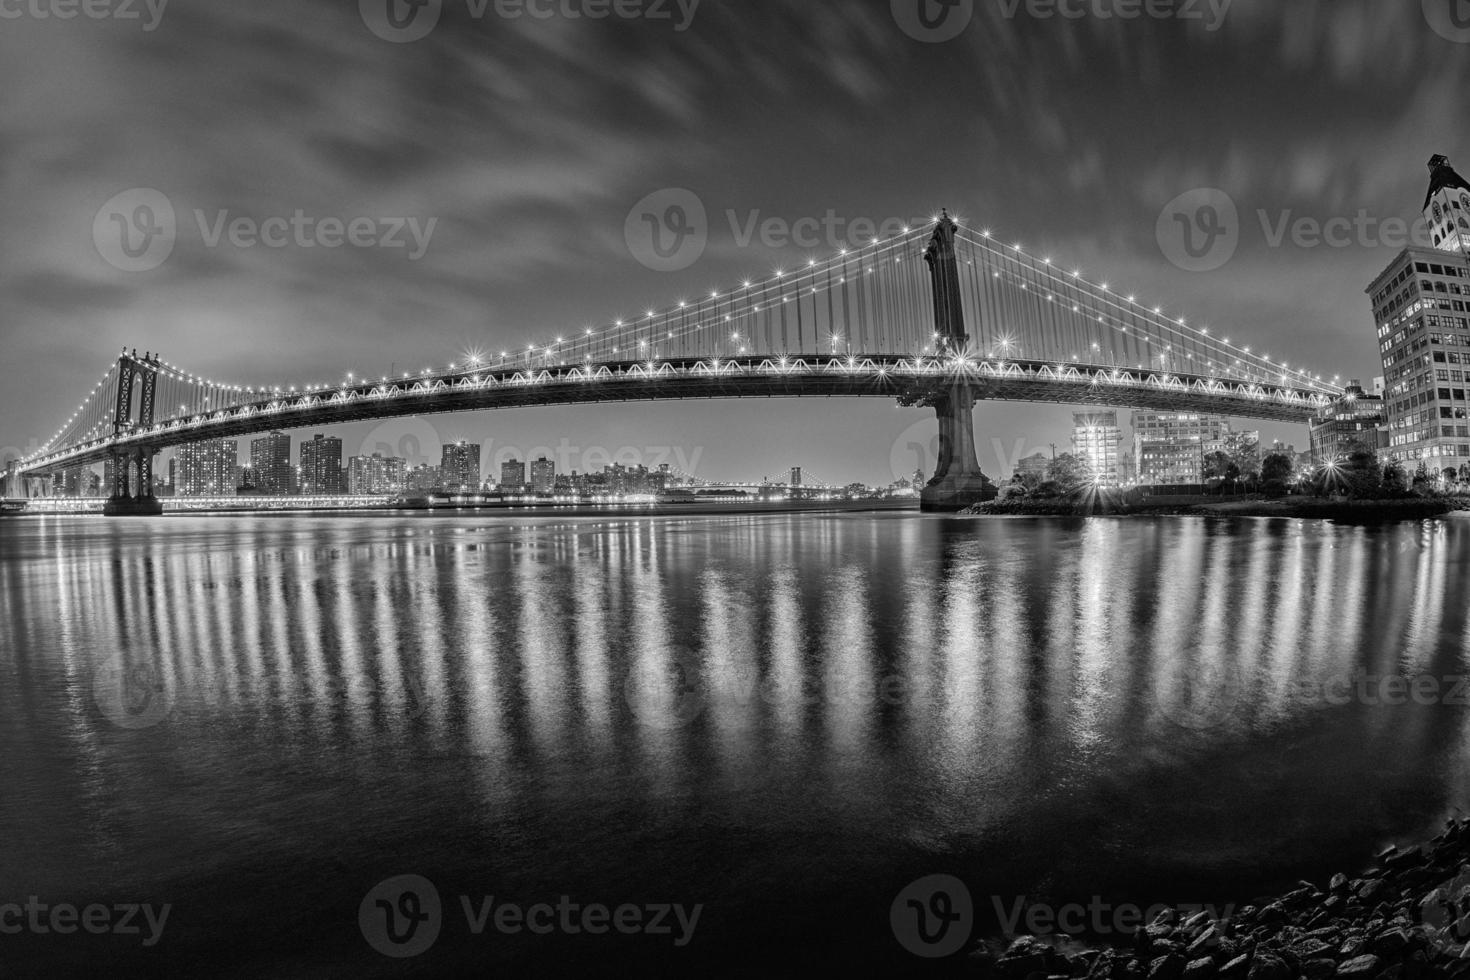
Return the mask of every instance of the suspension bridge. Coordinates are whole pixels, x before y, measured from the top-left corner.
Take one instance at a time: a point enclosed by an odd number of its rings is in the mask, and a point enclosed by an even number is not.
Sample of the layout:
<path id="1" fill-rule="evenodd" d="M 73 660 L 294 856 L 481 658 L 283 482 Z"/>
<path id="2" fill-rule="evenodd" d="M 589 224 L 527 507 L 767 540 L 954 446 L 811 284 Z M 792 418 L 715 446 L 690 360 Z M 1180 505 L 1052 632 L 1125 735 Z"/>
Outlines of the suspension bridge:
<path id="1" fill-rule="evenodd" d="M 957 509 L 995 495 L 976 458 L 972 420 L 976 401 L 1007 400 L 1200 413 L 1304 423 L 1343 392 L 1335 383 L 1235 343 L 1044 258 L 957 223 L 946 213 L 928 226 L 697 299 L 494 355 L 471 356 L 442 370 L 305 385 L 240 385 L 202 377 L 153 353 L 124 350 L 53 436 L 32 455 L 12 463 L 5 475 L 7 497 L 43 495 L 57 471 L 111 461 L 110 514 L 160 514 L 153 492 L 153 460 L 161 451 L 189 443 L 265 432 L 428 414 L 606 402 L 684 399 L 881 397 L 938 414 L 941 448 L 934 476 L 921 495 L 926 510 Z"/>

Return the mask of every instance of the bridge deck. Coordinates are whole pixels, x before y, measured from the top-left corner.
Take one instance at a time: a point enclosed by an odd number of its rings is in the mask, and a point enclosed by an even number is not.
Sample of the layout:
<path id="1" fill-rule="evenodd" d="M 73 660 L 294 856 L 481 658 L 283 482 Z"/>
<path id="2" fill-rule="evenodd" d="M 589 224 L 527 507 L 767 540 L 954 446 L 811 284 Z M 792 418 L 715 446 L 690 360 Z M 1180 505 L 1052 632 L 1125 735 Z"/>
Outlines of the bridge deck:
<path id="1" fill-rule="evenodd" d="M 139 449 L 161 449 L 204 440 L 406 416 L 557 405 L 725 398 L 912 398 L 958 381 L 969 385 L 978 399 L 1084 405 L 1158 411 L 1189 411 L 1304 424 L 1330 401 L 1331 391 L 1079 364 L 920 357 L 905 355 L 793 355 L 677 360 L 456 373 L 266 396 L 259 401 L 209 414 L 163 421 L 150 428 L 71 447 L 32 460 L 18 473 L 32 475 L 102 461 L 112 454 Z"/>

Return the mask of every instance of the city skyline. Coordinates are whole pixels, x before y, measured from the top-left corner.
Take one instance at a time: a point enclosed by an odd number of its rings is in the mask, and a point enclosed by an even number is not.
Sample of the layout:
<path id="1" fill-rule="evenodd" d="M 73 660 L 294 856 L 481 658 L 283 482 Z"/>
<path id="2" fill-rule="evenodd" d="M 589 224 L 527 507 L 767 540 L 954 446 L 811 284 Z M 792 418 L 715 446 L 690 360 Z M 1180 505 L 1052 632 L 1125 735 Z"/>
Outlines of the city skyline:
<path id="1" fill-rule="evenodd" d="M 1417 215 L 1426 156 L 1470 152 L 1423 123 L 1451 114 L 1468 68 L 1415 11 L 1339 5 L 1329 23 L 1310 4 L 1286 8 L 1241 2 L 1205 44 L 1192 26 L 1182 36 L 1191 57 L 1253 92 L 1245 53 L 1265 49 L 1281 68 L 1352 101 L 1359 132 L 1346 132 L 1333 113 L 1291 113 L 1297 92 L 1272 93 L 1249 137 L 1173 128 L 1168 143 L 1141 127 L 1139 149 L 1102 154 L 1103 134 L 1088 123 L 1105 107 L 1127 122 L 1147 123 L 1117 82 L 1097 92 L 1055 98 L 1063 79 L 1108 53 L 1147 74 L 1174 62 L 1166 25 L 1079 25 L 1055 80 L 1035 79 L 1036 90 L 986 96 L 1012 102 L 1018 122 L 960 126 L 952 156 L 923 174 L 902 154 L 880 155 L 861 179 L 826 180 L 814 194 L 809 163 L 751 160 L 747 181 L 710 181 L 684 164 L 660 162 L 659 139 L 641 140 L 621 109 L 605 122 L 577 106 L 587 84 L 546 70 L 525 53 L 537 49 L 554 61 L 585 45 L 616 47 L 645 58 L 657 82 L 633 92 L 631 102 L 678 126 L 739 111 L 717 96 L 731 66 L 716 59 L 710 76 L 692 84 L 688 59 L 653 24 L 613 35 L 573 23 L 446 23 L 418 45 L 384 45 L 351 16 L 321 10 L 273 20 L 268 12 L 202 4 L 163 24 L 148 43 L 183 51 L 186 72 L 208 51 L 258 92 L 262 64 L 292 65 L 288 50 L 258 61 L 211 50 L 203 36 L 224 24 L 254 24 L 284 37 L 331 41 L 341 70 L 411 77 L 425 57 L 449 52 L 469 64 L 500 57 L 556 94 L 553 128 L 529 138 L 522 152 L 479 153 L 465 136 L 463 172 L 407 193 L 423 162 L 356 134 L 345 142 L 399 163 L 390 180 L 373 179 L 328 141 L 318 152 L 365 209 L 440 218 L 434 245 L 416 263 L 393 251 L 208 247 L 188 227 L 196 210 L 257 219 L 298 211 L 352 217 L 347 201 L 314 178 L 293 183 L 289 173 L 270 191 L 241 184 L 234 160 L 208 154 L 186 171 L 142 142 L 161 121 L 136 118 L 137 139 L 118 137 L 122 172 L 136 174 L 131 184 L 66 186 L 66 206 L 21 212 L 56 260 L 43 269 L 27 254 L 6 254 L 22 288 L 5 296 L 7 319 L 36 325 L 19 339 L 19 356 L 36 360 L 35 338 L 47 337 L 43 366 L 0 394 L 6 431 L 0 442 L 22 452 L 67 408 L 65 377 L 95 375 L 98 344 L 150 346 L 199 371 L 249 382 L 278 379 L 281 367 L 266 353 L 289 336 L 301 382 L 444 363 L 473 350 L 494 351 L 688 296 L 839 248 L 852 231 L 932 214 L 939 206 L 1013 234 L 1202 323 L 1281 340 L 1278 355 L 1346 378 L 1373 376 L 1376 351 L 1360 289 L 1395 251 L 1376 239 L 1338 247 L 1298 235 L 1300 218 L 1322 225 L 1366 211 L 1374 234 Z M 810 112 L 832 120 L 859 106 L 943 111 L 954 99 L 945 93 L 883 94 L 844 68 L 849 58 L 906 65 L 922 58 L 958 72 L 978 50 L 997 73 L 1020 66 L 1054 22 L 978 23 L 950 44 L 915 44 L 894 28 L 883 5 L 850 5 L 839 15 L 819 4 L 796 16 L 796 30 L 825 31 L 836 43 L 808 68 L 777 57 L 758 97 L 804 87 Z M 746 441 L 725 430 L 717 404 L 519 411 L 515 437 L 530 449 L 569 438 L 591 444 L 701 447 L 737 475 L 762 468 Z M 750 424 L 832 483 L 895 477 L 857 445 L 898 440 L 923 416 L 886 406 L 855 404 L 840 418 L 817 418 L 802 404 L 741 406 Z M 106 264 L 92 242 L 92 219 L 111 193 L 156 185 L 182 216 L 177 253 L 158 270 L 130 275 Z M 643 197 L 673 188 L 689 188 L 706 208 L 708 245 L 697 262 L 673 273 L 649 270 L 629 248 L 623 228 Z M 1202 188 L 1221 188 L 1239 209 L 1234 259 L 1209 273 L 1185 271 L 1159 244 L 1155 226 L 1172 198 Z M 1069 439 L 1068 410 L 994 403 L 976 415 L 982 462 L 993 477 L 1000 461 L 984 459 L 990 439 L 1032 450 Z M 73 34 L 29 23 L 25 46 L 5 38 L 7 64 L 42 81 L 58 65 L 79 66 Z M 546 180 L 575 156 L 562 134 L 580 125 L 611 152 L 598 194 L 579 194 Z M 737 46 L 760 36 L 766 5 L 752 4 L 739 19 L 710 4 L 678 38 L 694 52 L 725 31 Z M 521 195 L 495 199 L 496 223 L 470 218 L 478 199 L 465 185 L 477 166 L 516 175 Z M 1045 151 L 1046 168 L 994 155 L 985 136 L 1002 126 Z M 149 92 L 162 81 L 124 43 L 106 53 L 106 65 Z M 202 343 L 182 324 L 208 322 L 231 337 L 248 314 L 255 343 Z M 446 442 L 497 425 L 471 417 L 445 418 Z M 371 273 L 373 305 L 344 296 L 341 283 Z M 292 280 L 319 282 L 338 310 L 287 288 Z M 1183 83 L 1165 97 L 1175 106 L 1205 97 L 1199 83 Z M 35 202 L 53 200 L 64 186 L 33 172 Z M 392 120 L 421 106 L 411 91 L 401 104 L 368 112 Z M 1298 427 L 1265 427 L 1267 440 L 1306 442 Z M 1337 69 L 1370 44 L 1376 55 L 1352 74 Z M 970 156 L 985 161 L 983 187 L 967 175 Z M 1425 69 L 1411 80 L 1393 67 L 1410 61 Z M 224 116 L 210 123 L 226 139 L 236 131 Z M 59 315 L 86 330 L 45 328 Z M 416 324 L 410 341 L 397 326 L 405 316 Z M 487 276 L 464 275 L 471 255 Z M 857 140 L 856 122 L 839 128 Z"/>

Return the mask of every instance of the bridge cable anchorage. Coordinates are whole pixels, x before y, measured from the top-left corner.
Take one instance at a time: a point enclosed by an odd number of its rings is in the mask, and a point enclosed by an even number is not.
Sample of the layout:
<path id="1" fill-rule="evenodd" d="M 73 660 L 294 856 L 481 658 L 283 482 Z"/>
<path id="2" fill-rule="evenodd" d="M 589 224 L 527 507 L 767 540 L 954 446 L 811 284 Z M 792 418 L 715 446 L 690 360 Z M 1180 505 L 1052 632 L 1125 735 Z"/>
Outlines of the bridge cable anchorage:
<path id="1" fill-rule="evenodd" d="M 680 397 L 749 393 L 735 382 L 760 377 L 773 383 L 765 395 L 811 393 L 821 378 L 861 379 L 861 394 L 923 398 L 924 386 L 957 372 L 993 396 L 1124 405 L 1141 390 L 1183 392 L 1228 414 L 1304 419 L 1343 391 L 1305 370 L 1278 363 L 1101 284 L 962 222 L 953 229 L 955 267 L 964 339 L 946 338 L 936 333 L 935 293 L 925 255 L 946 212 L 931 223 L 878 239 L 692 299 L 490 356 L 472 352 L 446 368 L 375 379 L 348 374 L 336 383 L 248 386 L 203 377 L 154 354 L 125 350 L 46 444 L 19 465 L 26 472 L 43 472 L 101 460 L 123 451 L 349 419 L 455 410 L 471 395 L 529 403 L 526 389 L 633 382 L 680 386 Z M 141 376 L 153 379 L 155 407 L 145 427 L 136 408 L 141 392 L 129 392 L 125 414 L 121 390 Z M 1027 390 L 1019 380 L 1043 382 Z"/>

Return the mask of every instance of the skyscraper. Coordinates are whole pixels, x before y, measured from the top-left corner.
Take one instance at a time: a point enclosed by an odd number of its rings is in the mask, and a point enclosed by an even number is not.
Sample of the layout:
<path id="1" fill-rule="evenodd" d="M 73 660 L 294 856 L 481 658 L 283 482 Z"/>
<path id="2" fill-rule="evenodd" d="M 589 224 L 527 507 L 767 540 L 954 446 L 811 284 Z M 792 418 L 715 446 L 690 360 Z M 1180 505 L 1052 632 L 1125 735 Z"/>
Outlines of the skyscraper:
<path id="1" fill-rule="evenodd" d="M 461 441 L 455 443 L 447 444 L 442 447 L 440 474 L 442 488 L 451 492 L 476 492 L 480 486 L 480 456 L 481 446 Z"/>
<path id="2" fill-rule="evenodd" d="M 177 452 L 177 472 L 176 495 L 183 497 L 230 497 L 236 494 L 236 469 L 239 462 L 237 441 L 231 440 L 208 440 L 181 446 Z"/>
<path id="3" fill-rule="evenodd" d="M 1435 248 L 1409 247 L 1399 254 L 1369 287 L 1384 371 L 1384 404 L 1390 457 L 1412 464 L 1422 460 L 1438 473 L 1470 465 L 1470 276 L 1470 186 L 1441 155 L 1430 160 L 1431 179 L 1424 214 Z"/>
<path id="4" fill-rule="evenodd" d="M 1122 435 L 1116 411 L 1090 411 L 1073 414 L 1074 426 L 1072 437 L 1073 454 L 1087 462 L 1094 481 L 1098 486 L 1113 487 L 1119 485 L 1119 448 L 1122 441 Z"/>
<path id="5" fill-rule="evenodd" d="M 300 492 L 302 496 L 329 496 L 342 494 L 345 487 L 343 464 L 342 442 L 339 438 L 316 434 L 312 440 L 302 442 L 300 448 Z"/>
<path id="6" fill-rule="evenodd" d="M 347 493 L 356 496 L 382 496 L 400 494 L 406 490 L 407 461 L 400 458 L 387 458 L 375 453 L 371 456 L 358 456 L 350 458 L 347 470 Z"/>
<path id="7" fill-rule="evenodd" d="M 266 436 L 251 441 L 250 467 L 256 492 L 262 495 L 285 495 L 290 492 L 291 476 L 291 460 L 290 456 L 291 442 L 289 435 L 279 432 L 273 432 Z"/>
<path id="8" fill-rule="evenodd" d="M 542 457 L 532 463 L 530 468 L 532 491 L 537 494 L 549 494 L 554 490 L 556 481 L 556 467 L 554 462 L 544 457 Z"/>
<path id="9" fill-rule="evenodd" d="M 499 485 L 500 492 L 519 493 L 525 489 L 526 481 L 526 468 L 525 463 L 512 459 L 502 463 Z"/>

